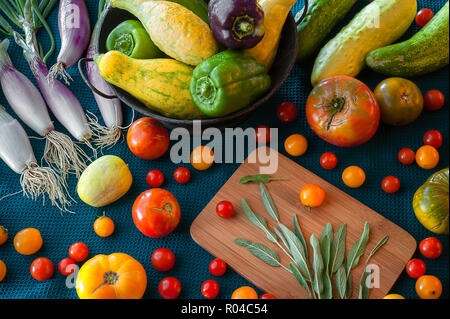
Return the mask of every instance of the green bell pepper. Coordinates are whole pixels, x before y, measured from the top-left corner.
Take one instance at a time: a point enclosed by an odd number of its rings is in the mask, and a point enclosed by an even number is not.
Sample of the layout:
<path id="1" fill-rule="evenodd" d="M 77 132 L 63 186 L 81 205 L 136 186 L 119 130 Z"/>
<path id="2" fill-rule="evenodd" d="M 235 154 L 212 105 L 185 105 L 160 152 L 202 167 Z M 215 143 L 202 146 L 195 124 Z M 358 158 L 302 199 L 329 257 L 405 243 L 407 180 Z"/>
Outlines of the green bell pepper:
<path id="1" fill-rule="evenodd" d="M 132 58 L 141 59 L 149 59 L 163 57 L 165 56 L 153 42 L 141 22 L 137 20 L 127 20 L 118 25 L 109 35 L 107 39 L 106 46 L 108 51 L 116 50 L 121 52 Z"/>
<path id="2" fill-rule="evenodd" d="M 264 65 L 257 63 L 254 58 L 241 51 L 227 50 L 213 56 L 200 64 L 195 68 L 191 82 L 190 89 L 191 95 L 198 108 L 205 114 L 210 117 L 221 117 L 237 111 L 247 106 L 267 92 L 271 85 L 271 80 Z"/>

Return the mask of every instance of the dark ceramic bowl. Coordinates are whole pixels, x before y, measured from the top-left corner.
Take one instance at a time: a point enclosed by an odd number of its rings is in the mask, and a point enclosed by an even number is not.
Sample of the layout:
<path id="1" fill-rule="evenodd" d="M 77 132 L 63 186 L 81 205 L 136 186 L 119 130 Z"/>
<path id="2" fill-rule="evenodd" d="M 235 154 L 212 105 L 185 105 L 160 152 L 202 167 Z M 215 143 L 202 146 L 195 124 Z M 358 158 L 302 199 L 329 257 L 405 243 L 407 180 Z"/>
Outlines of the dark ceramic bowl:
<path id="1" fill-rule="evenodd" d="M 282 85 L 289 75 L 295 63 L 297 52 L 297 33 L 296 24 L 292 13 L 290 13 L 283 29 L 281 39 L 277 56 L 269 73 L 272 80 L 272 85 L 269 91 L 261 98 L 245 108 L 232 114 L 219 118 L 210 118 L 201 120 L 202 128 L 215 127 L 222 129 L 229 127 L 235 127 L 244 121 L 257 109 L 271 98 Z M 158 120 L 164 124 L 167 128 L 183 127 L 191 131 L 193 126 L 193 120 L 184 120 L 169 118 L 149 109 L 142 103 L 125 91 L 115 86 L 111 85 L 118 98 L 138 112 Z M 99 49 L 99 53 L 106 53 L 106 40 L 111 31 L 119 24 L 124 21 L 130 19 L 136 19 L 133 15 L 126 11 L 114 8 L 110 8 L 99 23 L 101 23 L 99 35 L 96 40 Z"/>

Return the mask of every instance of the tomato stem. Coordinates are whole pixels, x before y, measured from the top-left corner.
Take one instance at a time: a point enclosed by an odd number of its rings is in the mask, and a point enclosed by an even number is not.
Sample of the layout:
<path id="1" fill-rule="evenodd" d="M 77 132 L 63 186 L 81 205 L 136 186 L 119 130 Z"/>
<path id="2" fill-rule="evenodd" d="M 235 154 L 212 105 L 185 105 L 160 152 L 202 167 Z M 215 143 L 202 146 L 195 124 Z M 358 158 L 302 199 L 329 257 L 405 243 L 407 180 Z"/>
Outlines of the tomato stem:
<path id="1" fill-rule="evenodd" d="M 113 285 L 118 281 L 119 277 L 120 276 L 116 273 L 112 271 L 109 271 L 104 274 L 104 283 L 108 285 Z"/>

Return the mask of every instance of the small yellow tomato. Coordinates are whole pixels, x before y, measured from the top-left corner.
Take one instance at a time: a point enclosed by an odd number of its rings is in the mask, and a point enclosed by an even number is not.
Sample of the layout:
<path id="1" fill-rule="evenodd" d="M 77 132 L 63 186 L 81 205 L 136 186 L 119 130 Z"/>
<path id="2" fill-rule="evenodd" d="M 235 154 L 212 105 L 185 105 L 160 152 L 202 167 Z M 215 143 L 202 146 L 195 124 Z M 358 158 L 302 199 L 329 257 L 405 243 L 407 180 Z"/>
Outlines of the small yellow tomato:
<path id="1" fill-rule="evenodd" d="M 350 166 L 343 171 L 342 178 L 344 184 L 351 188 L 357 188 L 361 187 L 364 183 L 366 179 L 366 176 L 364 170 L 363 171 L 360 167 L 354 166 Z"/>
<path id="2" fill-rule="evenodd" d="M 294 134 L 287 138 L 285 142 L 285 148 L 286 152 L 292 156 L 302 156 L 307 151 L 308 147 L 308 143 L 307 139 L 303 136 L 299 134 Z"/>
<path id="3" fill-rule="evenodd" d="M 207 146 L 197 146 L 191 154 L 191 163 L 194 168 L 201 171 L 209 169 L 212 165 L 214 161 L 214 152 Z"/>
<path id="4" fill-rule="evenodd" d="M 405 299 L 404 297 L 398 294 L 388 294 L 390 295 L 386 295 L 383 299 Z"/>
<path id="5" fill-rule="evenodd" d="M 5 227 L 1 226 L 0 227 L 0 246 L 2 245 L 7 241 L 8 237 L 8 231 Z"/>
<path id="6" fill-rule="evenodd" d="M 442 293 L 442 284 L 440 280 L 436 277 L 431 275 L 425 275 L 420 277 L 419 277 L 417 281 L 416 282 L 416 291 L 418 295 L 421 299 L 439 299 Z"/>
<path id="7" fill-rule="evenodd" d="M 416 153 L 416 161 L 418 165 L 422 168 L 427 170 L 435 168 L 438 164 L 440 159 L 439 153 L 436 148 L 430 145 L 426 145 L 419 148 L 419 149 Z"/>
<path id="8" fill-rule="evenodd" d="M 0 262 L 0 282 L 2 282 L 6 275 L 7 269 L 5 264 L 1 259 Z"/>
<path id="9" fill-rule="evenodd" d="M 40 233 L 38 229 L 32 228 L 26 228 L 17 233 L 14 239 L 14 247 L 20 254 L 25 255 L 31 255 L 37 252 L 42 247 L 43 241 Z"/>
<path id="10" fill-rule="evenodd" d="M 235 290 L 232 295 L 231 299 L 258 299 L 258 295 L 256 291 L 252 288 L 247 286 L 243 286 Z"/>
<path id="11" fill-rule="evenodd" d="M 313 184 L 308 184 L 303 187 L 302 188 L 300 192 L 300 199 L 303 205 L 308 208 L 310 209 L 312 208 L 321 206 L 325 199 L 325 192 L 319 185 Z"/>
<path id="12" fill-rule="evenodd" d="M 115 225 L 113 220 L 104 214 L 104 215 L 96 219 L 93 226 L 96 234 L 101 237 L 108 237 L 112 235 L 115 229 Z"/>

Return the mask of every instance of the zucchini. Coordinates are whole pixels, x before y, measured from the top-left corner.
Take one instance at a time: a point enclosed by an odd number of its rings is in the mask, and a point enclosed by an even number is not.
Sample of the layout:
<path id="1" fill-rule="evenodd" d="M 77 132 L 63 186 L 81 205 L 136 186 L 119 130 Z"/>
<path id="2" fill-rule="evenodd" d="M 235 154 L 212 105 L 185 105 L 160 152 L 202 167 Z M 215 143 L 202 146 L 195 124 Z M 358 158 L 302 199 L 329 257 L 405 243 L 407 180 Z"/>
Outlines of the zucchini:
<path id="1" fill-rule="evenodd" d="M 449 1 L 444 6 L 428 24 L 409 40 L 396 44 L 375 50 L 369 53 L 366 59 L 367 65 L 376 72 L 391 76 L 409 77 L 426 74 L 437 70 L 449 64 Z"/>
<path id="2" fill-rule="evenodd" d="M 374 0 L 364 8 L 331 40 L 321 49 L 314 65 L 311 78 L 312 84 L 314 85 L 327 78 L 340 75 L 345 75 L 355 77 L 365 67 L 365 60 L 368 53 L 376 49 L 390 44 L 402 36 L 406 31 L 414 20 L 417 10 L 417 4 L 416 0 Z"/>
<path id="3" fill-rule="evenodd" d="M 312 56 L 339 21 L 341 21 L 356 2 L 358 0 L 314 0 L 310 1 L 308 10 L 303 21 L 297 26 L 298 36 L 298 47 L 297 62 L 299 63 L 303 62 Z M 304 9 L 296 14 L 296 21 L 299 21 L 303 14 Z"/>

